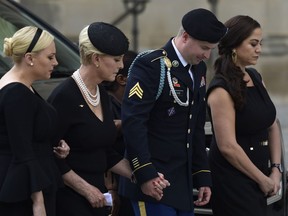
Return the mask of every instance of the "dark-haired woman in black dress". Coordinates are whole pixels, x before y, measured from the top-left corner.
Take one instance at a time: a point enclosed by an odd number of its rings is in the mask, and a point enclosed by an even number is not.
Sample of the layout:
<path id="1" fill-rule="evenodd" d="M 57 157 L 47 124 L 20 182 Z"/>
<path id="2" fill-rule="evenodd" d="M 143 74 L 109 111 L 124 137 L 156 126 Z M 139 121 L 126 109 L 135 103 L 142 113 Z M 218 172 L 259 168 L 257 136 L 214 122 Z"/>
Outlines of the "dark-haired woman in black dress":
<path id="1" fill-rule="evenodd" d="M 247 66 L 251 65 L 255 65 L 261 52 L 262 35 L 262 31 L 259 23 L 248 16 L 235 16 L 225 23 L 229 30 L 219 43 L 219 57 L 215 63 L 215 75 L 211 82 L 207 92 L 207 98 L 208 108 L 212 123 L 214 132 L 209 155 L 213 182 L 212 199 L 213 215 L 218 216 L 244 216 L 267 215 L 267 207 L 266 198 L 277 193 L 280 187 L 281 173 L 280 165 L 281 163 L 281 151 L 280 132 L 276 120 L 276 110 L 263 84 L 261 76 L 255 69 L 248 69 Z"/>

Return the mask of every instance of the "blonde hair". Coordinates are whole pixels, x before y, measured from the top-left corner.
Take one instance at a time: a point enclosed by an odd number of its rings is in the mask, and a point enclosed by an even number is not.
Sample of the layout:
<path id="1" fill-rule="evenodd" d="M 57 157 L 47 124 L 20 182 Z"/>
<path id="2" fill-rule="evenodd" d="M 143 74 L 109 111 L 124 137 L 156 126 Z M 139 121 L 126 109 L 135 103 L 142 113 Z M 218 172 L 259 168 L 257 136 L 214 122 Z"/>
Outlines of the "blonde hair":
<path id="1" fill-rule="evenodd" d="M 17 63 L 21 62 L 22 59 L 26 53 L 29 46 L 34 37 L 37 30 L 37 27 L 31 26 L 27 26 L 22 28 L 15 32 L 13 36 L 10 38 L 5 38 L 4 40 L 3 51 L 6 56 L 11 56 L 14 62 Z M 43 31 L 40 37 L 31 52 L 36 53 L 44 49 L 49 46 L 54 39 L 54 36 L 49 33 L 48 31 L 44 30 Z"/>
<path id="2" fill-rule="evenodd" d="M 91 63 L 91 58 L 94 53 L 102 55 L 104 54 L 94 47 L 89 38 L 88 33 L 88 29 L 89 25 L 82 29 L 79 35 L 79 42 L 80 60 L 81 64 L 82 64 L 86 65 Z"/>
<path id="3" fill-rule="evenodd" d="M 182 35 L 185 31 L 182 25 L 179 29 L 178 34 L 177 32 L 177 37 L 183 36 Z"/>

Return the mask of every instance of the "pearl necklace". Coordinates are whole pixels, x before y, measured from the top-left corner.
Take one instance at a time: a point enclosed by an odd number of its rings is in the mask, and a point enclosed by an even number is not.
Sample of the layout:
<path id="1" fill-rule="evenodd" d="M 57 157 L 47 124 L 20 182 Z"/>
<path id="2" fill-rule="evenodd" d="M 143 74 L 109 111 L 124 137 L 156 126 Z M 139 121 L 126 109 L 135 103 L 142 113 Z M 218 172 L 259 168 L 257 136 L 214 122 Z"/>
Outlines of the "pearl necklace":
<path id="1" fill-rule="evenodd" d="M 99 87 L 100 86 L 96 85 L 96 94 L 94 95 L 91 93 L 85 84 L 80 74 L 79 69 L 73 73 L 72 77 L 76 82 L 80 89 L 83 93 L 85 97 L 90 104 L 95 107 L 99 104 L 100 100 L 100 94 Z"/>

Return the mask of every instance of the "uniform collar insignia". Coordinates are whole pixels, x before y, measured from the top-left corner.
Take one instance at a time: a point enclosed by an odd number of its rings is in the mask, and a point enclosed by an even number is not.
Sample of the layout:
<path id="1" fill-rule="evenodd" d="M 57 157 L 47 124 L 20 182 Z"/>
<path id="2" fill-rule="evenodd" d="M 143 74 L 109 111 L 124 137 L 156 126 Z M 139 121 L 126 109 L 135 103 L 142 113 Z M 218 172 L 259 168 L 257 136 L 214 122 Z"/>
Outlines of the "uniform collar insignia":
<path id="1" fill-rule="evenodd" d="M 177 60 L 173 60 L 172 63 L 173 68 L 174 67 L 178 67 L 179 66 L 179 62 Z"/>

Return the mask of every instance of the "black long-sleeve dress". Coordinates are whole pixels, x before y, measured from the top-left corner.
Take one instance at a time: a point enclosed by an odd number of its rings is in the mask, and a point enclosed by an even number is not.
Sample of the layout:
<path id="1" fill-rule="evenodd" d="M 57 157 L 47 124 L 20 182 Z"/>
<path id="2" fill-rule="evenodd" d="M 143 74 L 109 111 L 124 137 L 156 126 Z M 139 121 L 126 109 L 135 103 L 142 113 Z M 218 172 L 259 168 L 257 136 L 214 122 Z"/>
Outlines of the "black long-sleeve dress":
<path id="1" fill-rule="evenodd" d="M 89 183 L 97 187 L 103 194 L 106 190 L 104 183 L 104 174 L 107 169 L 112 167 L 123 158 L 113 150 L 112 147 L 116 139 L 117 131 L 113 119 L 108 96 L 103 87 L 99 86 L 101 99 L 101 104 L 104 118 L 103 121 L 99 120 L 89 107 L 81 93 L 81 92 L 74 80 L 70 77 L 56 88 L 47 100 L 55 107 L 59 114 L 60 118 L 58 130 L 59 137 L 63 138 L 70 145 L 70 153 L 63 163 L 59 163 L 62 174 L 72 170 Z M 57 197 L 57 215 L 82 216 L 100 216 L 105 215 L 105 208 L 93 208 L 85 198 L 72 189 L 67 186 L 58 192 Z"/>
<path id="2" fill-rule="evenodd" d="M 55 196 L 57 188 L 62 182 L 61 176 L 54 159 L 53 148 L 51 142 L 56 124 L 57 117 L 55 109 L 44 100 L 35 92 L 35 94 L 23 84 L 16 82 L 5 85 L 0 91 L 0 216 L 32 216 L 32 208 L 31 193 L 42 190 L 43 192 L 47 216 L 55 216 Z"/>
<path id="3" fill-rule="evenodd" d="M 209 155 L 211 167 L 213 185 L 212 196 L 212 200 L 213 212 L 215 216 L 253 216 L 257 215 L 262 216 L 266 215 L 266 198 L 257 183 L 231 165 L 222 155 L 217 146 L 215 137 L 213 136 Z M 269 174 L 268 162 L 270 157 L 269 152 L 269 146 L 267 145 L 268 135 L 268 128 L 274 123 L 276 116 L 276 110 L 268 94 L 261 81 L 260 76 L 257 72 L 253 72 L 249 70 L 248 72 L 255 86 L 246 88 L 247 96 L 246 103 L 242 111 L 236 110 L 235 122 L 236 138 L 238 143 L 243 149 L 252 162 L 265 174 Z M 215 77 L 211 82 L 206 94 L 209 95 L 214 88 L 219 87 L 226 89 L 229 93 L 229 90 L 223 79 Z"/>

